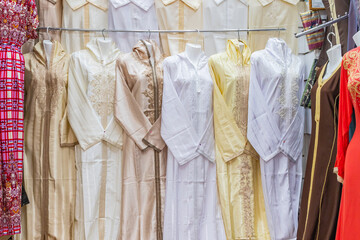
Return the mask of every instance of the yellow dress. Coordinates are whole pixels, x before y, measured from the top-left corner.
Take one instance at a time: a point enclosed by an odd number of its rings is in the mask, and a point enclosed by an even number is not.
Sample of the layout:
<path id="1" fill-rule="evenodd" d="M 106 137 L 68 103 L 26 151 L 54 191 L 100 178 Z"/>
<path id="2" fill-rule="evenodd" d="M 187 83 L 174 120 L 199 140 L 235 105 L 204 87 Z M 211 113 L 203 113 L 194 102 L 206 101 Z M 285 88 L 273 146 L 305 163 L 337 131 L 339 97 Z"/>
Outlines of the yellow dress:
<path id="1" fill-rule="evenodd" d="M 266 217 L 264 199 L 262 190 L 259 157 L 246 138 L 247 130 L 247 113 L 250 72 L 250 58 L 251 52 L 248 46 L 244 42 L 244 49 L 240 51 L 238 40 L 228 40 L 227 45 L 226 52 L 214 55 L 209 60 L 210 69 L 214 82 L 214 119 L 216 150 L 217 178 L 217 182 L 222 213 L 226 234 L 228 240 L 245 239 L 258 239 L 265 240 L 270 238 Z"/>

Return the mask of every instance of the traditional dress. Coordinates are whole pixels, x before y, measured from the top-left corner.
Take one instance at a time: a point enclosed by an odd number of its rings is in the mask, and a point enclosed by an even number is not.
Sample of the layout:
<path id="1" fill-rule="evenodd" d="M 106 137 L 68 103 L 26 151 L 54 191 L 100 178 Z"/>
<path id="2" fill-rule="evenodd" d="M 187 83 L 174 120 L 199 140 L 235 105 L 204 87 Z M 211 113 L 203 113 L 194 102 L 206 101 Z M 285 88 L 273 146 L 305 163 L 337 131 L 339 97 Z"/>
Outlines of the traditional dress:
<path id="1" fill-rule="evenodd" d="M 154 0 L 110 0 L 108 13 L 108 21 L 109 29 L 125 29 L 133 30 L 137 29 L 142 30 L 151 29 L 149 30 L 154 30 L 158 29 L 158 25 L 156 15 Z M 154 40 L 159 44 L 159 34 L 151 33 L 137 33 L 110 32 L 109 34 L 116 43 L 118 48 L 123 52 L 131 52 L 134 45 L 141 39 L 149 39 L 149 37 Z"/>
<path id="2" fill-rule="evenodd" d="M 116 122 L 114 118 L 115 68 L 116 59 L 120 53 L 113 42 L 109 51 L 104 56 L 97 39 L 94 39 L 87 44 L 87 49 L 76 52 L 72 54 L 69 66 L 68 101 L 68 119 L 80 145 L 75 146 L 77 175 L 77 184 L 75 222 L 75 240 L 82 240 L 117 239 L 120 227 L 122 172 L 121 168 L 122 158 L 122 129 Z"/>
<path id="3" fill-rule="evenodd" d="M 248 29 L 248 5 L 247 0 L 205 0 L 203 3 L 204 13 L 203 11 L 204 21 L 204 29 Z M 210 56 L 217 53 L 224 52 L 226 48 L 226 43 L 228 39 L 233 38 L 240 38 L 246 42 L 247 36 L 247 31 L 243 32 L 227 32 L 229 33 L 221 32 L 218 33 L 214 32 L 208 33 L 204 33 L 205 38 L 204 41 L 204 48 L 206 55 Z"/>
<path id="4" fill-rule="evenodd" d="M 216 154 L 217 183 L 227 239 L 229 240 L 244 239 L 256 239 L 263 240 L 270 239 L 270 235 L 268 230 L 262 186 L 261 184 L 260 161 L 259 156 L 246 139 L 247 127 L 248 94 L 250 73 L 250 59 L 251 51 L 245 42 L 241 42 L 244 44 L 244 49 L 240 52 L 238 40 L 228 40 L 226 52 L 214 55 L 209 60 L 209 64 L 214 83 L 214 117 L 215 137 L 217 149 Z"/>
<path id="5" fill-rule="evenodd" d="M 48 238 L 55 239 L 73 239 L 74 227 L 76 174 L 75 167 L 75 155 L 74 148 L 76 140 L 70 128 L 66 118 L 68 69 L 70 57 L 65 52 L 59 42 L 53 41 L 51 56 L 47 59 L 42 41 L 34 46 L 34 52 L 24 55 L 26 63 L 25 74 L 25 89 L 26 93 L 25 102 L 25 140 L 24 181 L 31 204 L 25 207 L 22 218 L 23 231 L 19 238 L 26 240 L 40 240 Z"/>
<path id="6" fill-rule="evenodd" d="M 108 29 L 108 0 L 63 0 L 62 27 L 67 28 L 104 29 Z M 68 53 L 70 53 L 81 50 L 86 48 L 87 43 L 93 38 L 102 36 L 102 32 L 91 32 L 69 31 L 63 31 L 61 34 L 61 43 Z"/>
<path id="7" fill-rule="evenodd" d="M 203 28 L 203 9 L 202 4 L 203 0 L 155 0 L 156 11 L 160 30 L 174 30 L 195 29 L 199 29 L 199 30 Z M 173 55 L 177 54 L 185 50 L 185 46 L 187 42 L 197 43 L 203 45 L 203 36 L 198 33 L 167 33 L 169 34 L 161 33 L 161 42 L 164 53 L 166 56 Z"/>
<path id="8" fill-rule="evenodd" d="M 358 47 L 346 53 L 343 58 L 341 73 L 340 88 L 339 116 L 338 131 L 337 156 L 334 170 L 338 175 L 339 181 L 343 182 L 343 186 L 336 238 L 338 240 L 345 240 L 352 239 L 356 236 L 360 236 L 360 214 L 360 193 L 358 190 L 360 187 L 360 170 L 359 157 L 360 153 L 359 142 L 359 126 L 356 127 L 354 135 L 349 145 L 349 127 L 353 110 L 355 114 L 357 122 L 359 122 L 359 116 L 360 96 L 359 92 L 360 80 L 359 76 L 360 66 L 360 48 Z"/>
<path id="9" fill-rule="evenodd" d="M 299 16 L 297 4 L 300 0 L 249 0 L 249 29 L 266 28 L 286 28 L 286 31 L 271 31 L 249 32 L 249 45 L 253 52 L 254 51 L 261 50 L 265 48 L 267 42 L 270 37 L 277 37 L 283 39 L 295 54 L 298 48 L 298 42 L 294 35 L 294 33 L 298 32 L 299 21 L 300 17 Z"/>
<path id="10" fill-rule="evenodd" d="M 304 123 L 304 110 L 299 105 L 305 77 L 304 66 L 299 57 L 293 55 L 283 39 L 270 38 L 265 49 L 252 54 L 251 61 L 248 119 L 248 130 L 247 135 L 250 142 L 260 156 L 261 174 L 269 229 L 272 240 L 296 239 L 298 220 L 298 212 L 302 173 L 302 159 Z"/>
<path id="11" fill-rule="evenodd" d="M 213 85 L 208 66 L 208 58 L 202 53 L 196 66 L 190 61 L 185 52 L 165 59 L 163 64 L 164 68 L 164 79 L 161 126 L 161 134 L 169 149 L 168 154 L 167 167 L 164 224 L 164 240 L 226 240 L 220 208 L 217 197 L 214 132 L 213 125 L 213 112 L 212 99 Z"/>
<path id="12" fill-rule="evenodd" d="M 24 58 L 21 52 L 21 46 L 29 39 L 33 39 L 37 37 L 36 30 L 38 23 L 38 19 L 36 5 L 34 0 L 0 0 L 0 101 L 0 132 L 1 162 L 0 206 L 0 236 L 5 235 L 19 234 L 21 231 L 20 219 L 21 211 L 21 196 L 22 190 L 23 168 L 24 116 L 24 69 L 25 67 Z"/>
<path id="13" fill-rule="evenodd" d="M 298 232 L 297 236 L 299 240 L 331 240 L 335 238 L 338 214 L 340 204 L 341 190 L 341 186 L 333 175 L 333 171 L 336 155 L 337 124 L 338 108 L 337 110 L 340 81 L 340 65 L 332 74 L 328 79 L 323 79 L 326 64 L 322 69 L 318 71 L 317 80 L 311 90 L 312 130 L 310 145 L 301 202 L 299 224 Z"/>
<path id="14" fill-rule="evenodd" d="M 162 66 L 163 58 L 160 49 L 154 41 L 149 41 L 149 48 L 144 41 L 140 41 L 134 48 L 132 53 L 121 55 L 117 61 L 116 74 L 116 91 L 115 116 L 125 131 L 123 146 L 124 150 L 123 154 L 122 201 L 120 235 L 120 239 L 143 240 L 162 240 L 163 210 L 165 192 L 166 158 L 167 151 L 160 134 L 161 110 L 163 78 L 163 71 Z"/>

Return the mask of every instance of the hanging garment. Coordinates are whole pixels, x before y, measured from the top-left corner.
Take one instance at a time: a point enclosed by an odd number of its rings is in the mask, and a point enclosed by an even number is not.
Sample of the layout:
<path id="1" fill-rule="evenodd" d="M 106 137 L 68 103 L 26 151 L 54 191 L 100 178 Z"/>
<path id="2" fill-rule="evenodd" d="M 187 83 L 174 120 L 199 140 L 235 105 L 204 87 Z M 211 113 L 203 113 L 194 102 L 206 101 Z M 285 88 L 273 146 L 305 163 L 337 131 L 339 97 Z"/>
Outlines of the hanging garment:
<path id="1" fill-rule="evenodd" d="M 155 0 L 156 12 L 160 30 L 178 30 L 199 29 L 199 30 L 203 28 L 203 15 L 202 0 Z M 203 36 L 198 33 L 161 33 L 161 42 L 164 53 L 167 56 L 174 55 L 184 51 L 186 43 L 191 42 L 203 45 Z"/>
<path id="2" fill-rule="evenodd" d="M 246 139 L 247 127 L 248 96 L 250 72 L 250 58 L 251 52 L 246 43 L 242 41 L 244 45 L 244 50 L 240 50 L 238 40 L 228 40 L 227 45 L 226 52 L 214 55 L 209 59 L 209 64 L 214 83 L 214 116 L 215 138 L 217 149 L 216 158 L 217 180 L 220 201 L 227 239 L 229 240 L 242 239 L 256 239 L 263 240 L 270 239 L 265 210 L 265 206 L 261 182 L 260 165 L 259 156 L 250 144 Z"/>
<path id="3" fill-rule="evenodd" d="M 247 0 L 206 0 L 203 2 L 204 12 L 204 29 L 248 29 L 248 5 Z M 209 56 L 218 53 L 226 51 L 226 43 L 228 39 L 235 38 L 240 38 L 246 42 L 247 36 L 247 32 L 238 32 L 219 33 L 215 32 L 209 33 L 204 33 L 205 38 L 204 45 L 205 53 Z"/>
<path id="4" fill-rule="evenodd" d="M 109 7 L 109 12 L 108 21 L 109 29 L 140 30 L 148 29 L 151 30 L 157 30 L 158 26 L 155 9 L 154 0 L 110 0 Z M 110 32 L 109 34 L 116 43 L 118 48 L 123 52 L 131 52 L 134 45 L 141 39 L 146 39 L 150 37 L 154 40 L 159 44 L 159 34 L 151 33 L 153 34 L 145 33 L 136 33 Z"/>
<path id="5" fill-rule="evenodd" d="M 26 187 L 31 204 L 25 207 L 22 216 L 22 224 L 23 230 L 21 235 L 17 235 L 18 239 L 40 240 L 49 238 L 54 239 L 73 239 L 74 227 L 76 174 L 75 167 L 75 155 L 74 148 L 76 140 L 66 119 L 67 89 L 69 58 L 58 41 L 53 41 L 52 52 L 49 60 L 46 56 L 42 40 L 34 46 L 34 52 L 24 55 L 26 64 L 25 71 L 25 118 L 24 122 L 25 136 L 24 183 Z M 60 132 L 65 133 L 60 136 Z"/>
<path id="6" fill-rule="evenodd" d="M 335 238 L 338 214 L 340 204 L 341 190 L 341 185 L 333 175 L 333 171 L 336 155 L 336 142 L 337 136 L 336 132 L 337 126 L 339 86 L 340 86 L 340 65 L 332 74 L 328 79 L 323 79 L 324 73 L 326 68 L 326 64 L 317 74 L 317 80 L 311 91 L 312 113 L 312 132 L 309 151 L 301 202 L 299 224 L 297 239 L 302 240 L 331 240 Z"/>
<path id="7" fill-rule="evenodd" d="M 63 0 L 63 8 L 62 23 L 62 27 L 66 28 L 99 29 L 108 29 L 108 0 Z M 61 43 L 68 53 L 72 53 L 86 48 L 87 43 L 93 38 L 102 36 L 102 32 L 92 32 L 70 31 L 63 31 L 61 34 Z"/>
<path id="8" fill-rule="evenodd" d="M 331 27 L 326 28 L 325 35 L 326 37 L 331 32 L 335 32 L 335 36 L 329 37 L 329 38 L 333 45 L 337 44 L 341 44 L 342 54 L 344 54 L 347 52 L 348 34 L 348 18 L 331 25 Z M 328 16 L 328 20 L 335 19 L 350 12 L 349 11 L 350 0 L 322 0 L 326 10 L 326 15 Z M 327 62 L 328 58 L 326 52 L 331 46 L 329 41 L 324 41 L 323 47 L 319 57 L 318 66 L 323 66 Z"/>
<path id="9" fill-rule="evenodd" d="M 299 106 L 305 75 L 304 66 L 299 57 L 293 55 L 283 39 L 270 38 L 265 49 L 252 54 L 251 59 L 248 120 L 248 130 L 247 135 L 250 142 L 260 156 L 260 161 L 263 187 L 268 224 L 272 240 L 296 239 L 298 220 L 298 212 L 302 173 L 302 159 L 304 123 L 304 109 Z"/>
<path id="10" fill-rule="evenodd" d="M 125 133 L 123 143 L 124 149 L 123 156 L 122 199 L 120 239 L 145 240 L 162 240 L 163 212 L 163 206 L 165 193 L 166 159 L 167 150 L 160 134 L 161 110 L 163 78 L 162 64 L 163 60 L 160 49 L 152 39 L 149 43 L 151 47 L 147 47 L 145 41 L 139 41 L 131 53 L 121 55 L 117 62 L 116 75 L 116 88 L 115 117 L 123 128 Z M 154 63 L 151 60 L 150 55 L 153 56 Z"/>
<path id="11" fill-rule="evenodd" d="M 249 46 L 254 51 L 261 50 L 265 48 L 267 42 L 270 37 L 277 37 L 285 40 L 285 41 L 295 54 L 297 53 L 298 45 L 297 39 L 295 38 L 294 33 L 298 32 L 299 21 L 300 17 L 299 16 L 297 4 L 299 0 L 249 0 L 249 29 L 266 28 L 286 28 L 286 31 L 271 31 L 249 32 Z"/>
<path id="12" fill-rule="evenodd" d="M 87 49 L 73 53 L 69 64 L 68 103 L 68 119 L 80 145 L 75 146 L 77 177 L 76 209 L 75 216 L 75 240 L 82 240 L 117 239 L 119 232 L 121 208 L 121 187 L 122 172 L 121 168 L 122 158 L 122 129 L 116 122 L 114 118 L 115 70 L 116 59 L 121 52 L 115 47 L 115 43 L 111 43 L 110 50 L 103 55 L 98 39 L 93 39 L 87 45 Z"/>
<path id="13" fill-rule="evenodd" d="M 21 52 L 21 47 L 26 41 L 37 37 L 36 29 L 38 25 L 38 19 L 36 5 L 34 0 L 16 0 L 12 1 L 4 0 L 0 0 L 0 101 L 0 124 L 1 166 L 0 203 L 0 236 L 18 234 L 21 232 L 21 202 L 23 171 L 24 113 L 24 71 L 25 67 L 24 58 Z"/>
<path id="14" fill-rule="evenodd" d="M 190 61 L 185 52 L 165 59 L 163 64 L 164 68 L 164 79 L 161 126 L 161 135 L 168 147 L 168 151 L 164 221 L 164 240 L 219 240 L 226 239 L 220 208 L 217 198 L 215 155 L 212 97 L 213 85 L 208 66 L 208 58 L 202 52 L 196 66 Z"/>
<path id="15" fill-rule="evenodd" d="M 357 123 L 359 119 L 359 85 L 360 87 L 359 70 L 360 48 L 358 47 L 348 52 L 343 56 L 340 85 L 340 92 L 338 133 L 337 154 L 334 171 L 338 174 L 338 180 L 343 182 L 342 194 L 337 229 L 336 240 L 343 240 L 352 239 L 356 236 L 360 236 L 360 217 L 358 213 L 360 212 L 360 193 L 358 190 L 360 186 L 359 174 L 360 168 L 359 161 L 358 161 L 360 153 L 359 142 L 359 128 L 357 124 L 353 138 L 349 144 L 349 127 L 353 110 L 355 113 Z"/>

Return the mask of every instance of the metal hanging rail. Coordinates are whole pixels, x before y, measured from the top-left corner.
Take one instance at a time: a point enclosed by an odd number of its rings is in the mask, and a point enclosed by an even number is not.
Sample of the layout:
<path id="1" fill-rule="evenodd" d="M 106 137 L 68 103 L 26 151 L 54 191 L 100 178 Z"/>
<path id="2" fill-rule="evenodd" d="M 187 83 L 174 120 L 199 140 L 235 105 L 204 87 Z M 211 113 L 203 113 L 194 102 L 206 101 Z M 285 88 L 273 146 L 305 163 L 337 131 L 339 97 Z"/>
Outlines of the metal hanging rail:
<path id="1" fill-rule="evenodd" d="M 71 28 L 67 28 L 45 27 L 39 27 L 36 29 L 40 30 L 53 31 L 69 31 L 90 32 L 125 32 L 146 33 L 189 33 L 196 32 L 200 33 L 209 32 L 247 32 L 268 31 L 284 31 L 287 29 L 285 28 L 273 28 L 251 29 L 222 29 L 200 30 L 196 30 L 198 29 L 190 30 L 133 30 L 111 29 L 93 29 Z"/>
<path id="2" fill-rule="evenodd" d="M 343 20 L 349 17 L 347 11 L 344 16 L 338 17 L 338 18 L 325 23 L 314 27 L 305 31 L 298 33 L 295 34 L 295 37 L 298 38 L 305 35 L 319 30 L 326 27 Z"/>

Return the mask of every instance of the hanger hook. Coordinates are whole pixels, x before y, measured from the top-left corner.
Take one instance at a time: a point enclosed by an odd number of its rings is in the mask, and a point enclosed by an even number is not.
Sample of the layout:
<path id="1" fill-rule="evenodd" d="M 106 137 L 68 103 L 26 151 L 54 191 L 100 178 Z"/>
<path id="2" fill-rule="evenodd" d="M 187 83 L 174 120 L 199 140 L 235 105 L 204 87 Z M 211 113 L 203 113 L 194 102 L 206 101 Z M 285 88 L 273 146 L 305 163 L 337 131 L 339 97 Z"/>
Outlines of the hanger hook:
<path id="1" fill-rule="evenodd" d="M 152 30 L 148 29 L 148 34 L 149 32 L 148 39 L 150 40 L 151 35 L 151 31 Z"/>
<path id="2" fill-rule="evenodd" d="M 102 31 L 102 35 L 105 41 L 105 37 L 104 32 L 106 30 L 105 27 Z"/>
<path id="3" fill-rule="evenodd" d="M 238 41 L 240 41 L 240 30 L 238 28 L 237 33 L 238 37 Z"/>
<path id="4" fill-rule="evenodd" d="M 197 34 L 198 32 L 196 39 L 196 44 L 198 44 L 199 38 L 201 34 L 199 29 L 196 29 Z"/>
<path id="5" fill-rule="evenodd" d="M 327 36 L 327 41 L 329 42 L 330 46 L 331 49 L 333 46 L 332 42 L 329 37 L 331 36 L 329 35 L 333 35 L 335 38 L 336 36 L 334 32 L 330 32 Z"/>
<path id="6" fill-rule="evenodd" d="M 48 39 L 51 40 L 51 38 L 49 34 L 49 27 L 50 29 L 49 25 L 46 29 Z"/>

